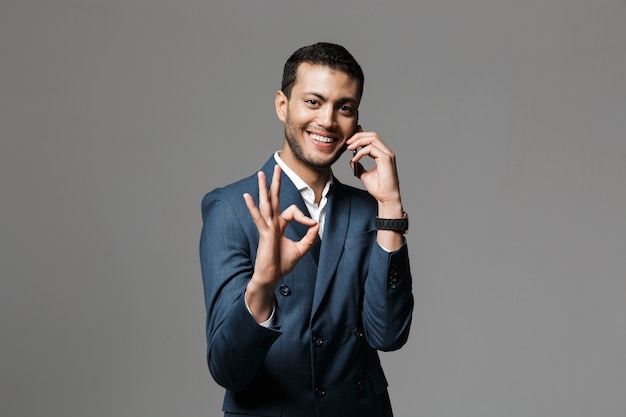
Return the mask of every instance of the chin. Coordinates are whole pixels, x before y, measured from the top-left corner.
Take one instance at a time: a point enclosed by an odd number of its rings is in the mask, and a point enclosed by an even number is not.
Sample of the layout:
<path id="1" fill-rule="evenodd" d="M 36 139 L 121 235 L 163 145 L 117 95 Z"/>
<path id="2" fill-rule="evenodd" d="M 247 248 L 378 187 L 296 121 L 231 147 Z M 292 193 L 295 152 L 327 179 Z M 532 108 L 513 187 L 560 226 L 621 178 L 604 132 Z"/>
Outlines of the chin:
<path id="1" fill-rule="evenodd" d="M 309 158 L 307 162 L 311 166 L 315 168 L 330 168 L 340 157 L 343 153 L 343 149 L 335 154 L 324 158 L 317 158 L 319 159 Z"/>

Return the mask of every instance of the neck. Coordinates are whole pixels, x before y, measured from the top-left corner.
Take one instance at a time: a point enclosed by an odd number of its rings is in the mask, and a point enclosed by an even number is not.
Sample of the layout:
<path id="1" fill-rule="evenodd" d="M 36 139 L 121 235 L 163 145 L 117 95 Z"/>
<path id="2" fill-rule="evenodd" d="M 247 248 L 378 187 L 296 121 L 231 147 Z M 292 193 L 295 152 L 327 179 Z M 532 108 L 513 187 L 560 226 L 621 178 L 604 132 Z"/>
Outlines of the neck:
<path id="1" fill-rule="evenodd" d="M 330 170 L 323 176 L 317 176 L 314 180 L 309 180 L 301 175 L 301 177 L 314 192 L 315 196 L 315 204 L 319 204 L 321 200 L 323 191 L 326 184 L 329 178 Z"/>
<path id="2" fill-rule="evenodd" d="M 314 191 L 315 197 L 315 202 L 319 204 L 321 200 L 324 188 L 331 175 L 331 171 L 330 167 L 326 168 L 317 168 L 306 164 L 296 158 L 293 158 L 289 152 L 281 151 L 279 154 L 283 162 L 297 175 Z"/>

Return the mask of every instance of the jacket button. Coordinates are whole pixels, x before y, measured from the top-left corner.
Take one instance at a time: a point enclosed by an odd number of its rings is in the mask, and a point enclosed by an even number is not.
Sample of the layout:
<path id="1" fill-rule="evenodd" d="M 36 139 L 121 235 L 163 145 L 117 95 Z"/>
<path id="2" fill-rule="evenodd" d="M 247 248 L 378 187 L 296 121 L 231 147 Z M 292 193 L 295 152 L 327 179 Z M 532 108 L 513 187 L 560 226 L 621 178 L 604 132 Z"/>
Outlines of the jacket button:
<path id="1" fill-rule="evenodd" d="M 399 279 L 398 278 L 397 274 L 393 273 L 389 280 L 389 287 L 393 289 L 397 288 Z"/>
<path id="2" fill-rule="evenodd" d="M 364 336 L 364 332 L 363 329 L 359 328 L 356 328 L 354 332 L 355 332 L 355 336 L 358 338 L 362 338 Z"/>
<path id="3" fill-rule="evenodd" d="M 315 346 L 318 347 L 322 346 L 324 342 L 324 341 L 321 337 L 315 336 L 312 339 Z"/>
<path id="4" fill-rule="evenodd" d="M 280 294 L 284 296 L 288 296 L 291 292 L 291 290 L 288 286 L 284 285 L 282 285 L 279 289 Z"/>
<path id="5" fill-rule="evenodd" d="M 360 378 L 357 382 L 357 385 L 360 392 L 365 392 L 365 388 L 364 381 L 361 379 Z"/>
<path id="6" fill-rule="evenodd" d="M 317 387 L 316 386 L 315 391 L 318 397 L 323 397 L 325 396 L 327 391 L 322 387 Z"/>

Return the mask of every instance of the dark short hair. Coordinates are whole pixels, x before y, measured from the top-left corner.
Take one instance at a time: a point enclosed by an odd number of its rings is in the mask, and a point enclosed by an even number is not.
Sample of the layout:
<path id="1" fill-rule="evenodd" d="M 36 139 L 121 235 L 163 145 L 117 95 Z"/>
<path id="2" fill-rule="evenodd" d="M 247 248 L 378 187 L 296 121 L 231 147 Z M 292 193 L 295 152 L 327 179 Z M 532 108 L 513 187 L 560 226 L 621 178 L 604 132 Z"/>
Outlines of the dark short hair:
<path id="1" fill-rule="evenodd" d="M 284 67 L 281 90 L 289 100 L 291 91 L 296 79 L 298 66 L 302 63 L 308 63 L 314 65 L 322 65 L 334 70 L 338 70 L 344 72 L 349 76 L 359 82 L 358 99 L 360 99 L 363 92 L 364 78 L 363 72 L 359 64 L 349 52 L 342 46 L 331 43 L 322 42 L 303 47 L 294 52 L 286 62 Z"/>

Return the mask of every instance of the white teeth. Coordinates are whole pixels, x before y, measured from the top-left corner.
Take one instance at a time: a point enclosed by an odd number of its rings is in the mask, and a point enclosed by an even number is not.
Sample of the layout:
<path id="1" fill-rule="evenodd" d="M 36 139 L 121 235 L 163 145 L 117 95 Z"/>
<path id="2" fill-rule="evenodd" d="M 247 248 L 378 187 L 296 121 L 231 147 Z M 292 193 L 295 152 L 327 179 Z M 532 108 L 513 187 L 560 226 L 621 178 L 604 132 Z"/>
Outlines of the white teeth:
<path id="1" fill-rule="evenodd" d="M 311 133 L 310 135 L 314 140 L 325 143 L 331 143 L 333 140 L 333 138 L 327 137 L 322 136 L 317 134 Z"/>

